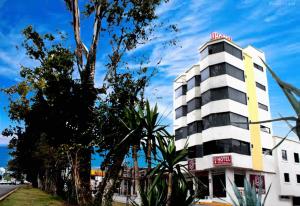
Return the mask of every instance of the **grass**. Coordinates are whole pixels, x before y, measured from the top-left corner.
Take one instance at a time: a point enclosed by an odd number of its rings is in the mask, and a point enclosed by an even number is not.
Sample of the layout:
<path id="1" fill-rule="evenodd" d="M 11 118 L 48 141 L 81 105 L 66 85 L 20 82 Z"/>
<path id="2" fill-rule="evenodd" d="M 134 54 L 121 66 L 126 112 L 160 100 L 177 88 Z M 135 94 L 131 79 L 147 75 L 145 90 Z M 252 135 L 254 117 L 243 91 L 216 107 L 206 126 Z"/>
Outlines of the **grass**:
<path id="1" fill-rule="evenodd" d="M 38 189 L 33 188 L 29 187 L 22 187 L 8 197 L 4 200 L 0 202 L 0 206 L 64 206 L 66 205 L 60 198 L 52 196 Z"/>
<path id="2" fill-rule="evenodd" d="M 117 202 L 113 202 L 112 205 L 113 206 L 126 206 L 126 204 Z M 1 206 L 1 205 L 0 204 L 0 206 Z"/>

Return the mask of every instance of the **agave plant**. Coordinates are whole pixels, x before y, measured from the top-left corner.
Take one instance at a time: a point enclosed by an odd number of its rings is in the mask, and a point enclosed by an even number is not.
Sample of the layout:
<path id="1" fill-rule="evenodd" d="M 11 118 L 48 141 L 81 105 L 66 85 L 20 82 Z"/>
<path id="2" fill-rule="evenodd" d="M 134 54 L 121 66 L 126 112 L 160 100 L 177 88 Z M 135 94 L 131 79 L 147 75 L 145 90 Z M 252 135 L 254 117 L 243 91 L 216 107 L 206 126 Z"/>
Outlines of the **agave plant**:
<path id="1" fill-rule="evenodd" d="M 269 186 L 265 196 L 262 200 L 262 188 L 261 183 L 258 191 L 257 193 L 255 186 L 253 185 L 252 187 L 251 185 L 247 179 L 245 177 L 244 182 L 244 195 L 241 194 L 236 185 L 229 180 L 232 186 L 234 192 L 235 198 L 230 195 L 230 193 L 228 193 L 232 202 L 234 205 L 235 206 L 264 206 L 271 187 L 271 185 Z M 236 201 L 237 199 L 237 203 Z"/>

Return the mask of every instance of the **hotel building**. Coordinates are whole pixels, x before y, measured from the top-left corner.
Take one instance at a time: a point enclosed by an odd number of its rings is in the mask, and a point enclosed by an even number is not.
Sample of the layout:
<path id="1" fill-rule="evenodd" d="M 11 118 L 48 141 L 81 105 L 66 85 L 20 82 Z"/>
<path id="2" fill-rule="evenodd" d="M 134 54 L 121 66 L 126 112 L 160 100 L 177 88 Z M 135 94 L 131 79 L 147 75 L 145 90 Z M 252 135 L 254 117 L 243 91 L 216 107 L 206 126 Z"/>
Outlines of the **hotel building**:
<path id="1" fill-rule="evenodd" d="M 174 82 L 174 130 L 177 150 L 181 150 L 187 142 L 188 146 L 188 169 L 197 177 L 192 181 L 197 182 L 195 191 L 199 193 L 201 200 L 205 202 L 220 202 L 220 198 L 231 203 L 230 195 L 234 196 L 230 181 L 235 183 L 243 193 L 243 181 L 245 177 L 253 184 L 261 179 L 264 191 L 279 178 L 275 176 L 278 172 L 276 157 L 270 152 L 274 145 L 271 123 L 257 124 L 246 124 L 252 122 L 271 119 L 269 103 L 268 85 L 265 66 L 261 60 L 265 60 L 265 53 L 251 46 L 242 48 L 233 42 L 231 38 L 213 33 L 212 38 L 199 49 L 201 58 L 198 64 L 194 65 L 185 72 L 177 77 Z M 291 193 L 284 193 L 280 194 L 279 189 L 272 186 L 266 205 L 292 205 L 288 201 L 280 196 Z"/>

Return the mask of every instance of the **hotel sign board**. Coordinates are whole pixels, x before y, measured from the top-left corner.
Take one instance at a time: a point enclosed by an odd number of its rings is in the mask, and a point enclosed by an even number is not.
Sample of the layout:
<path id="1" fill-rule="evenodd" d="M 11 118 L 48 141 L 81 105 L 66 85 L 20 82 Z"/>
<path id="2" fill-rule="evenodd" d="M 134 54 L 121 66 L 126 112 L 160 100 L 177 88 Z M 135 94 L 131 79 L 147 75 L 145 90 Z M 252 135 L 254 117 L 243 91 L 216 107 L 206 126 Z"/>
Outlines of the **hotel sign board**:
<path id="1" fill-rule="evenodd" d="M 211 35 L 211 40 L 221 39 L 224 38 L 230 41 L 232 41 L 232 38 L 231 37 L 224 34 L 221 34 L 216 32 L 212 32 Z"/>
<path id="2" fill-rule="evenodd" d="M 265 193 L 265 180 L 264 175 L 262 175 L 250 174 L 250 181 L 251 185 L 255 187 L 257 193 L 259 190 L 261 184 L 261 190 L 264 195 Z"/>
<path id="3" fill-rule="evenodd" d="M 189 171 L 196 170 L 196 163 L 195 159 L 189 159 L 188 162 L 188 169 Z"/>
<path id="4" fill-rule="evenodd" d="M 216 166 L 231 166 L 232 164 L 232 156 L 230 155 L 224 155 L 222 156 L 214 156 L 213 159 L 213 165 Z"/>

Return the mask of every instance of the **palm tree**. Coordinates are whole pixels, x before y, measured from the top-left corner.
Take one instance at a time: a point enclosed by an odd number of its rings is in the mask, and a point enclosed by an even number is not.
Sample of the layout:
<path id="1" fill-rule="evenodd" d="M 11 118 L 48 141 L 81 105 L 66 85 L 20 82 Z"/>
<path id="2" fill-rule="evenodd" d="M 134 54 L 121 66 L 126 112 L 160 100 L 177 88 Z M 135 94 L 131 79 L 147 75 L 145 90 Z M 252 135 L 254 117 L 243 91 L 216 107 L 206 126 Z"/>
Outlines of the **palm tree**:
<path id="1" fill-rule="evenodd" d="M 150 188 L 150 191 L 155 188 L 156 184 L 165 176 L 167 176 L 167 191 L 166 204 L 167 206 L 176 205 L 189 205 L 193 201 L 193 197 L 188 195 L 187 183 L 186 179 L 183 174 L 182 171 L 186 170 L 186 166 L 180 163 L 185 160 L 187 156 L 188 152 L 187 145 L 180 151 L 176 151 L 174 136 L 170 135 L 167 131 L 164 131 L 162 135 L 158 134 L 157 138 L 158 144 L 157 146 L 161 154 L 162 158 L 161 162 L 159 163 L 151 173 L 155 177 L 153 182 Z"/>

